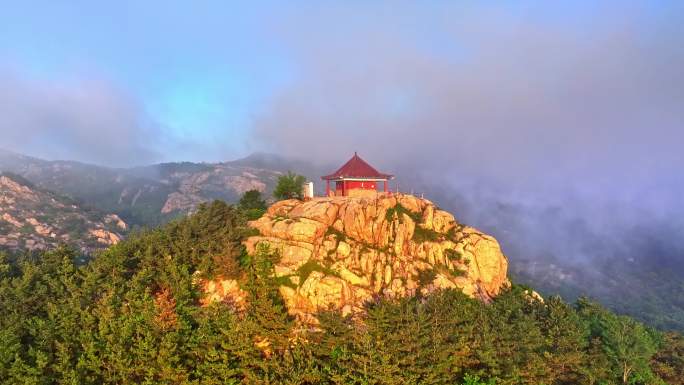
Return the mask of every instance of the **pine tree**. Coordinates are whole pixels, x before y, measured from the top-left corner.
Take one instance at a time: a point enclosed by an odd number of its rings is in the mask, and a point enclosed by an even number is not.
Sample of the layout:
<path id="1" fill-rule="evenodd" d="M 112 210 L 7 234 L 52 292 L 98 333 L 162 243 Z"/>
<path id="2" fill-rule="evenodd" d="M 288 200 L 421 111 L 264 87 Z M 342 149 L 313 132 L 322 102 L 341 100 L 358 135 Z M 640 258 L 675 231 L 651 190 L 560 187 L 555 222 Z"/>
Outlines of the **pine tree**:
<path id="1" fill-rule="evenodd" d="M 442 290 L 432 294 L 425 299 L 426 311 L 431 314 L 429 327 L 431 343 L 429 350 L 434 362 L 431 368 L 432 374 L 441 379 L 444 384 L 455 384 L 469 372 L 475 372 L 478 361 L 474 351 L 483 344 L 475 339 L 475 329 L 480 328 L 482 324 L 476 322 L 477 316 L 482 308 L 482 304 L 478 301 L 468 297 L 459 290 Z"/>
<path id="2" fill-rule="evenodd" d="M 560 297 L 555 296 L 548 299 L 543 303 L 538 303 L 537 310 L 540 328 L 543 332 L 544 338 L 544 361 L 548 370 L 543 382 L 547 384 L 569 384 L 582 382 L 580 368 L 586 360 L 585 353 L 588 346 L 589 331 L 585 324 L 581 321 L 575 310 L 570 306 L 562 301 Z"/>
<path id="3" fill-rule="evenodd" d="M 669 385 L 684 385 L 684 336 L 674 332 L 669 332 L 664 335 L 661 345 L 658 351 L 653 357 L 651 363 L 652 370 Z"/>
<path id="4" fill-rule="evenodd" d="M 261 191 L 253 189 L 245 192 L 242 196 L 238 204 L 239 209 L 244 212 L 248 219 L 251 220 L 257 219 L 262 216 L 265 212 L 267 207 L 266 203 L 262 196 Z"/>
<path id="5" fill-rule="evenodd" d="M 273 192 L 274 197 L 279 200 L 290 199 L 303 199 L 303 186 L 306 180 L 303 176 L 290 172 L 285 175 L 283 175 L 278 178 L 277 184 Z"/>
<path id="6" fill-rule="evenodd" d="M 189 347 L 195 366 L 192 376 L 196 383 L 210 385 L 235 384 L 241 383 L 245 376 L 244 371 L 245 363 L 240 359 L 245 356 L 258 357 L 258 352 L 252 341 L 242 332 L 240 321 L 231 308 L 224 304 L 216 303 L 203 310 L 198 318 L 198 326 Z"/>
<path id="7" fill-rule="evenodd" d="M 495 299 L 491 307 L 484 309 L 479 316 L 478 322 L 479 328 L 474 332 L 480 337 L 482 345 L 476 349 L 476 354 L 480 361 L 479 366 L 485 370 L 483 374 L 487 377 L 497 377 L 497 384 L 537 384 L 546 376 L 543 355 L 544 338 L 534 318 L 532 309 L 534 300 L 520 286 L 512 289 L 503 293 Z"/>
<path id="8" fill-rule="evenodd" d="M 246 288 L 249 294 L 249 303 L 244 322 L 246 327 L 245 333 L 252 339 L 252 343 L 259 348 L 260 357 L 245 357 L 244 361 L 248 366 L 246 378 L 248 382 L 256 382 L 273 383 L 279 381 L 283 374 L 278 365 L 284 361 L 278 360 L 288 353 L 292 336 L 293 321 L 288 315 L 281 297 L 278 291 L 279 286 L 274 276 L 273 266 L 279 257 L 278 253 L 269 249 L 265 244 L 259 244 L 256 253 L 246 260 L 245 271 L 247 275 L 247 281 Z"/>
<path id="9" fill-rule="evenodd" d="M 592 336 L 600 339 L 603 351 L 611 363 L 611 368 L 616 378 L 623 384 L 627 384 L 631 381 L 647 380 L 655 377 L 651 371 L 649 365 L 650 360 L 657 350 L 658 345 L 657 334 L 638 322 L 628 317 L 615 315 L 597 305 L 584 300 L 578 301 L 579 312 L 583 318 L 587 320 Z"/>

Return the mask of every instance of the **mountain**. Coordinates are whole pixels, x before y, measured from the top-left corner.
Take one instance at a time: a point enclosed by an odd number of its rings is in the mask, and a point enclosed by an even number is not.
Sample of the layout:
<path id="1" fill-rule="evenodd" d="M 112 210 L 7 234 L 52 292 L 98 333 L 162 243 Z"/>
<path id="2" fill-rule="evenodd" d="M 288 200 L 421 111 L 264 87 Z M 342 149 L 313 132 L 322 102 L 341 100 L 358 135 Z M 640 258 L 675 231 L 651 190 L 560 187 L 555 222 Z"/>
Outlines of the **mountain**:
<path id="1" fill-rule="evenodd" d="M 0 171 L 7 171 L 22 176 L 39 187 L 68 197 L 82 204 L 97 208 L 102 211 L 115 213 L 131 226 L 157 225 L 167 218 L 162 215 L 161 210 L 167 197 L 173 190 L 172 186 L 168 186 L 153 179 L 139 177 L 129 174 L 127 170 L 110 168 L 71 161 L 48 161 L 6 151 L 0 151 Z"/>
<path id="2" fill-rule="evenodd" d="M 505 261 L 494 239 L 459 223 L 429 203 L 406 195 L 382 200 L 361 202 L 358 198 L 321 198 L 305 203 L 289 201 L 276 203 L 265 217 L 248 225 L 240 208 L 218 201 L 199 206 L 195 213 L 152 230 L 139 231 L 80 266 L 72 262 L 76 254 L 62 247 L 42 254 L 40 258 L 0 259 L 0 382 L 4 384 L 370 384 L 499 385 L 532 384 L 564 385 L 573 384 L 684 384 L 684 337 L 677 333 L 662 334 L 630 318 L 616 315 L 587 299 L 568 304 L 556 297 L 539 298 L 526 288 L 506 282 Z M 239 296 L 218 297 L 218 290 L 238 292 Z M 251 253 L 241 245 L 255 245 Z"/>
<path id="3" fill-rule="evenodd" d="M 12 251 L 27 250 L 45 250 L 55 248 L 62 242 L 76 247 L 83 253 L 88 254 L 96 250 L 105 248 L 120 241 L 127 228 L 127 224 L 114 214 L 104 214 L 98 211 L 81 207 L 76 202 L 35 186 L 20 176 L 4 173 L 0 177 L 0 248 Z"/>
<path id="4" fill-rule="evenodd" d="M 328 309 L 340 310 L 345 314 L 362 312 L 364 305 L 377 296 L 406 297 L 421 293 L 425 295 L 440 289 L 456 288 L 471 297 L 487 302 L 511 285 L 506 276 L 508 263 L 495 239 L 471 227 L 458 223 L 450 213 L 439 209 L 430 201 L 409 195 L 395 194 L 366 198 L 342 197 L 322 197 L 303 202 L 296 200 L 280 201 L 271 206 L 263 217 L 249 224 L 260 233 L 245 240 L 248 254 L 254 254 L 264 247 L 277 252 L 280 258 L 274 267 L 275 276 L 281 280 L 279 290 L 291 315 L 311 323 L 315 313 Z M 238 283 L 220 279 L 212 285 L 204 284 L 211 296 L 226 300 L 215 288 L 238 288 Z"/>
<path id="5" fill-rule="evenodd" d="M 668 223 L 618 223 L 598 228 L 593 224 L 591 214 L 571 211 L 564 207 L 512 203 L 503 196 L 475 199 L 479 194 L 476 188 L 452 189 L 420 179 L 420 173 L 394 170 L 402 186 L 412 186 L 448 211 L 455 213 L 460 220 L 474 225 L 497 238 L 510 261 L 509 269 L 514 281 L 532 285 L 545 295 L 560 294 L 569 299 L 585 296 L 597 299 L 614 310 L 630 315 L 663 329 L 684 330 L 684 269 L 681 230 Z M 36 186 L 69 197 L 83 207 L 94 207 L 101 211 L 116 214 L 132 227 L 153 227 L 195 210 L 199 203 L 217 199 L 235 203 L 245 189 L 258 188 L 268 199 L 278 176 L 289 170 L 303 174 L 315 182 L 323 175 L 335 169 L 335 165 L 321 166 L 309 161 L 262 153 L 253 154 L 243 159 L 219 163 L 167 163 L 127 169 L 110 168 L 68 161 L 47 161 L 0 150 L 0 171 L 10 171 L 24 177 Z"/>
<path id="6" fill-rule="evenodd" d="M 304 162 L 288 161 L 280 157 L 263 154 L 255 154 L 249 157 L 231 162 L 215 163 L 192 163 L 188 162 L 168 163 L 125 169 L 105 167 L 70 161 L 47 161 L 6 151 L 0 151 L 0 171 L 8 171 L 26 178 L 37 186 L 69 197 L 77 201 L 104 211 L 115 213 L 132 226 L 154 226 L 192 211 L 201 203 L 217 199 L 235 203 L 246 190 L 257 189 L 270 196 L 278 176 L 284 171 L 305 169 Z"/>

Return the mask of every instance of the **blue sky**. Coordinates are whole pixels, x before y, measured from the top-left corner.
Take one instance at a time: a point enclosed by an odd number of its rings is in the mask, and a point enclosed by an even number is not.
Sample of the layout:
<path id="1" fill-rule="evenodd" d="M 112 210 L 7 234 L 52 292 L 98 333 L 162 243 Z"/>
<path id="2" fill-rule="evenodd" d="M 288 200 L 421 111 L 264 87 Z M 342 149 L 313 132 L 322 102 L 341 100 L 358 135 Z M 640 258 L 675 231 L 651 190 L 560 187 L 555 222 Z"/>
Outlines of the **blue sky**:
<path id="1" fill-rule="evenodd" d="M 62 84 L 68 87 L 94 78 L 111 86 L 139 104 L 149 124 L 159 125 L 162 133 L 173 141 L 211 147 L 208 160 L 216 160 L 213 151 L 224 150 L 229 157 L 243 154 L 249 150 L 245 144 L 250 115 L 274 89 L 287 81 L 289 69 L 286 57 L 269 34 L 267 25 L 272 14 L 259 9 L 219 2 L 184 2 L 150 1 L 112 2 L 106 6 L 104 2 L 76 1 L 5 3 L 0 19 L 0 68 L 11 71 L 13 75 L 33 81 Z M 199 154 L 189 153 L 177 154 L 181 157 L 200 158 Z"/>
<path id="2" fill-rule="evenodd" d="M 393 138 L 396 151 L 376 156 L 379 162 L 393 163 L 422 158 L 427 163 L 460 162 L 463 171 L 473 174 L 525 175 L 585 173 L 585 168 L 601 163 L 608 175 L 620 176 L 633 155 L 654 146 L 662 149 L 658 157 L 639 159 L 638 173 L 664 175 L 666 166 L 678 161 L 672 138 L 681 127 L 681 99 L 682 7 L 678 2 L 577 1 L 559 2 L 322 2 L 126 1 L 41 1 L 4 3 L 0 15 L 0 84 L 5 88 L 1 147 L 48 158 L 65 158 L 110 165 L 126 165 L 175 160 L 214 161 L 233 159 L 260 150 L 336 160 L 355 150 L 373 154 L 384 150 L 383 138 Z M 494 155 L 484 162 L 469 148 L 486 141 L 499 143 Z M 632 139 L 645 130 L 655 133 L 644 140 Z M 402 140 L 419 130 L 425 133 L 414 140 Z M 579 150 L 587 154 L 581 160 L 574 156 Z M 554 173 L 548 172 L 544 164 L 553 164 Z M 445 138 L 432 144 L 429 138 Z"/>

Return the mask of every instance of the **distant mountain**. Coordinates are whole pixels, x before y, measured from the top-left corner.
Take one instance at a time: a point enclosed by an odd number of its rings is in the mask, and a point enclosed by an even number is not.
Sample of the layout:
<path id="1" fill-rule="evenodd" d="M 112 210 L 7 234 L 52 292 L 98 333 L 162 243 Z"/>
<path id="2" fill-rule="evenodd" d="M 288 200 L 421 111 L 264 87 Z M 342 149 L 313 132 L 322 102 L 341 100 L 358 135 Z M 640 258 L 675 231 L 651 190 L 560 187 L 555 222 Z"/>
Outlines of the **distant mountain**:
<path id="1" fill-rule="evenodd" d="M 5 151 L 0 151 L 0 171 L 7 171 L 20 175 L 39 187 L 68 197 L 82 204 L 98 208 L 103 211 L 116 213 L 126 222 L 132 225 L 153 225 L 161 222 L 162 216 L 160 212 L 166 198 L 173 190 L 172 186 L 167 186 L 152 179 L 141 178 L 127 173 L 127 170 L 109 168 L 70 161 L 48 161 Z"/>
<path id="2" fill-rule="evenodd" d="M 269 154 L 254 154 L 246 158 L 230 162 L 218 163 L 192 163 L 188 162 L 166 163 L 127 169 L 111 168 L 70 161 L 48 161 L 6 151 L 0 151 L 0 171 L 9 171 L 25 178 L 37 186 L 69 197 L 80 203 L 114 213 L 133 226 L 155 226 L 177 216 L 193 211 L 200 203 L 218 199 L 234 203 L 246 190 L 257 189 L 270 196 L 278 177 L 285 171 L 293 170 L 311 177 L 321 175 L 309 164 Z"/>
<path id="3" fill-rule="evenodd" d="M 568 300 L 587 295 L 619 313 L 628 314 L 660 329 L 684 331 L 684 251 L 677 227 L 671 223 L 663 222 L 633 224 L 626 228 L 616 225 L 598 230 L 590 225 L 592 217 L 579 215 L 570 217 L 560 214 L 563 210 L 557 207 L 505 204 L 493 205 L 489 215 L 473 221 L 490 233 L 495 234 L 505 252 L 510 258 L 510 275 L 515 282 L 531 284 L 544 295 L 559 294 Z"/>
<path id="4" fill-rule="evenodd" d="M 85 254 L 107 247 L 120 241 L 127 228 L 127 224 L 114 214 L 104 214 L 98 211 L 81 207 L 74 201 L 35 186 L 21 176 L 5 173 L 0 175 L 0 248 L 11 251 L 28 250 L 44 250 L 53 248 L 62 243 L 72 245 Z"/>

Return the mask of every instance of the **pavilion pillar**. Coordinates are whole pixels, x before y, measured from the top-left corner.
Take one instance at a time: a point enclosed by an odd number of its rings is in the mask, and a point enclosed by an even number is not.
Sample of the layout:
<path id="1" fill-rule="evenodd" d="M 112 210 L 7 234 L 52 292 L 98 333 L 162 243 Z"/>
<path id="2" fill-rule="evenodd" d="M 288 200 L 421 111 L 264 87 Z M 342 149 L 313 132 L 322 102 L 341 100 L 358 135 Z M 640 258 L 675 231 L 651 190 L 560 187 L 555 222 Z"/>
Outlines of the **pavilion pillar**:
<path id="1" fill-rule="evenodd" d="M 326 180 L 326 197 L 329 197 L 330 195 L 330 180 Z"/>
<path id="2" fill-rule="evenodd" d="M 386 194 L 388 191 L 388 182 L 389 181 L 385 180 L 383 182 L 383 190 Z"/>
<path id="3" fill-rule="evenodd" d="M 347 181 L 345 180 L 343 180 L 343 194 L 341 195 L 346 196 L 347 196 Z"/>

